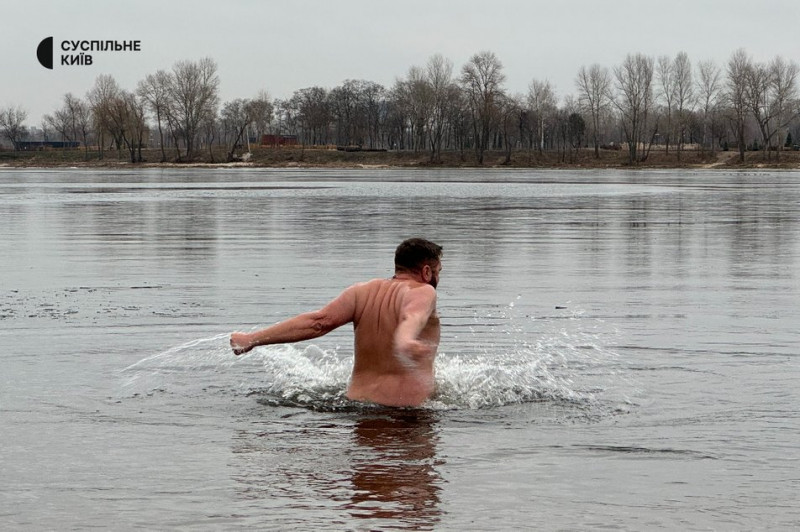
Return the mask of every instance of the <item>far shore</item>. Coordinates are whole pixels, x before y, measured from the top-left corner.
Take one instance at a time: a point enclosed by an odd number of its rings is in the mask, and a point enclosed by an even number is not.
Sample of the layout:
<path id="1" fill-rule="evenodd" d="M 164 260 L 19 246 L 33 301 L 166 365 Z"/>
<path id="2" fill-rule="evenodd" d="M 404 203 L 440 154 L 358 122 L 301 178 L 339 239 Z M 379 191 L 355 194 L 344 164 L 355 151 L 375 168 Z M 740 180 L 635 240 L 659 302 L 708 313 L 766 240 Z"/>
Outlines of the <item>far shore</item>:
<path id="1" fill-rule="evenodd" d="M 732 169 L 769 169 L 800 170 L 800 151 L 789 150 L 768 152 L 758 151 L 745 152 L 745 162 L 740 162 L 739 151 L 684 151 L 680 154 L 672 147 L 668 153 L 663 146 L 654 147 L 645 161 L 629 164 L 627 152 L 620 150 L 601 150 L 598 158 L 592 149 L 583 149 L 568 153 L 542 152 L 535 150 L 515 150 L 508 161 L 504 151 L 486 151 L 483 164 L 479 164 L 473 151 L 456 152 L 452 151 L 443 152 L 437 160 L 432 160 L 429 151 L 349 151 L 296 147 L 254 147 L 249 156 L 228 162 L 226 155 L 222 150 L 200 152 L 190 160 L 180 159 L 174 151 L 163 157 L 161 150 L 149 148 L 142 151 L 142 162 L 131 163 L 129 152 L 105 151 L 102 157 L 98 151 L 70 150 L 50 150 L 30 152 L 0 152 L 0 168 L 185 168 L 189 167 L 208 168 L 335 168 L 368 169 L 391 168 L 513 168 L 546 169 Z"/>

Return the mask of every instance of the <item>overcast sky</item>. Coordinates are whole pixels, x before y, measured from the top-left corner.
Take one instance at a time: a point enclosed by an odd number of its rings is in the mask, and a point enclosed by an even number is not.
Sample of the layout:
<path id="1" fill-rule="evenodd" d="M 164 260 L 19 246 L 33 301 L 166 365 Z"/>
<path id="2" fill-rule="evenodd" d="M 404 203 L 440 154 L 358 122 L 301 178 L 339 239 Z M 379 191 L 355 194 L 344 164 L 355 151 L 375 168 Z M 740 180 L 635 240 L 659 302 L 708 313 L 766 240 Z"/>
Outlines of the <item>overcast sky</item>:
<path id="1" fill-rule="evenodd" d="M 800 62 L 800 2 L 793 0 L 662 1 L 622 0 L 523 1 L 509 0 L 402 0 L 396 1 L 226 0 L 139 0 L 124 3 L 105 0 L 3 2 L 0 11 L 1 72 L 0 107 L 20 105 L 29 112 L 28 125 L 39 126 L 42 116 L 59 108 L 66 92 L 83 97 L 100 74 L 111 74 L 123 88 L 134 89 L 139 80 L 159 69 L 170 69 L 177 60 L 210 57 L 218 62 L 222 100 L 253 96 L 262 88 L 278 99 L 289 97 L 294 90 L 316 85 L 332 89 L 346 79 L 367 79 L 389 87 L 413 65 L 424 65 L 437 52 L 454 62 L 456 74 L 471 55 L 484 50 L 493 51 L 503 63 L 510 93 L 524 93 L 533 78 L 551 81 L 559 97 L 575 93 L 574 79 L 579 67 L 596 63 L 611 68 L 621 63 L 627 53 L 674 56 L 685 50 L 693 64 L 712 58 L 722 67 L 737 48 L 744 48 L 755 60 L 764 61 L 779 55 Z M 59 66 L 60 43 L 65 40 L 101 40 L 140 40 L 140 52 L 95 52 L 92 66 Z M 54 36 L 57 63 L 52 71 L 44 68 L 36 61 L 36 46 L 45 37 Z"/>

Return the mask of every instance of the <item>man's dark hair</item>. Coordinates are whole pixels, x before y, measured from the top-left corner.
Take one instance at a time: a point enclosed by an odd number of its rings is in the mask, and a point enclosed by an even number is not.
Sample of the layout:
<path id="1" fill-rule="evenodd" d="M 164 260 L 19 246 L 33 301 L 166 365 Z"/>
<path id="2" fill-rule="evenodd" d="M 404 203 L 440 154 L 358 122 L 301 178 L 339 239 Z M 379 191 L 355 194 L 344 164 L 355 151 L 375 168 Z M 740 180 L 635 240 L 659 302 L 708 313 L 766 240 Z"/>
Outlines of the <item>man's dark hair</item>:
<path id="1" fill-rule="evenodd" d="M 430 241 L 420 238 L 411 238 L 402 242 L 397 248 L 395 254 L 395 269 L 401 271 L 417 271 L 427 264 L 431 265 L 439 261 L 442 255 L 442 247 Z"/>

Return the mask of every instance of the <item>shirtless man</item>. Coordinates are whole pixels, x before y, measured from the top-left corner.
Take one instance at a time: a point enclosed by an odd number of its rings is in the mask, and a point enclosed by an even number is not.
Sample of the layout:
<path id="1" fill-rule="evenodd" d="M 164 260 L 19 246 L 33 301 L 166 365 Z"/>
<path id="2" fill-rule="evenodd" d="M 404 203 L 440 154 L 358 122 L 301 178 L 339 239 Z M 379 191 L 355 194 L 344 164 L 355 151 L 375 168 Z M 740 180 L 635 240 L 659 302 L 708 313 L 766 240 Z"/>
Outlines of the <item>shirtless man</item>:
<path id="1" fill-rule="evenodd" d="M 412 238 L 401 243 L 395 251 L 395 276 L 390 279 L 377 279 L 349 287 L 335 299 L 319 310 L 301 314 L 267 328 L 251 333 L 234 332 L 229 342 L 236 356 L 247 352 L 256 346 L 296 342 L 319 337 L 349 322 L 353 322 L 355 339 L 354 365 L 346 396 L 351 400 L 372 402 L 388 406 L 418 406 L 431 396 L 434 390 L 434 360 L 440 339 L 440 325 L 436 310 L 436 289 L 441 269 L 442 247 L 424 239 Z"/>

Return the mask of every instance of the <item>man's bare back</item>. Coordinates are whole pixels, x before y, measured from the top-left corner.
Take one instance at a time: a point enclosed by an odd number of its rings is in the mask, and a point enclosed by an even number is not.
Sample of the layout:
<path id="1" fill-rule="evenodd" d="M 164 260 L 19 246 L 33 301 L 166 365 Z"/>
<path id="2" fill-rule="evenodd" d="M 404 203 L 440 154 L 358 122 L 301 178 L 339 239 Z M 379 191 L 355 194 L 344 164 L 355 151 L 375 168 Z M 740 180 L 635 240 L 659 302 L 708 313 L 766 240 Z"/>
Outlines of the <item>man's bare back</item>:
<path id="1" fill-rule="evenodd" d="M 435 289 L 429 285 L 410 280 L 394 278 L 390 280 L 374 280 L 354 287 L 356 294 L 356 307 L 354 315 L 355 357 L 353 372 L 347 394 L 350 399 L 373 402 L 393 406 L 418 406 L 434 392 L 434 361 L 440 338 L 440 325 L 435 306 L 436 302 Z"/>
<path id="2" fill-rule="evenodd" d="M 419 239 L 410 239 L 399 245 L 395 259 L 396 275 L 391 279 L 377 279 L 351 286 L 320 310 L 306 313 L 253 333 L 232 333 L 230 342 L 235 354 L 241 354 L 259 345 L 295 342 L 319 337 L 349 322 L 353 322 L 355 339 L 354 366 L 346 397 L 355 400 L 372 402 L 390 406 L 419 406 L 434 392 L 434 360 L 440 339 L 440 326 L 436 308 L 436 289 L 441 269 L 441 246 Z"/>

